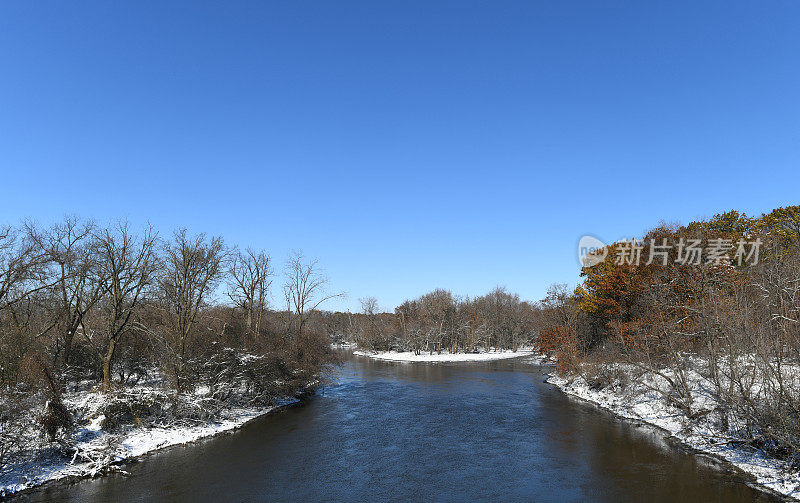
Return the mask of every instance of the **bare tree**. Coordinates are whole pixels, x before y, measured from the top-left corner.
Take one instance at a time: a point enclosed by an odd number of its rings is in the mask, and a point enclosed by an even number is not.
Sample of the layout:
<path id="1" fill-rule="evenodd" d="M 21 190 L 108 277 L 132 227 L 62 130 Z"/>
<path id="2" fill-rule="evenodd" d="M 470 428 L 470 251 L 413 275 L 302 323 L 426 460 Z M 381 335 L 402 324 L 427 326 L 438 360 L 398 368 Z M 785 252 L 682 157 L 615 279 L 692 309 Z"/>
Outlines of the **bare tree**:
<path id="1" fill-rule="evenodd" d="M 175 233 L 173 240 L 164 247 L 164 267 L 161 282 L 161 291 L 166 312 L 166 330 L 168 334 L 166 348 L 170 352 L 168 365 L 176 390 L 183 391 L 187 388 L 187 347 L 201 309 L 219 282 L 223 273 L 226 253 L 223 241 L 218 237 L 207 239 L 204 233 L 190 238 L 184 229 Z"/>
<path id="2" fill-rule="evenodd" d="M 9 226 L 0 229 L 0 321 L 3 327 L 3 336 L 0 340 L 0 383 L 10 378 L 7 372 L 20 367 L 20 360 L 26 358 L 33 362 L 38 374 L 44 377 L 48 383 L 54 399 L 59 399 L 62 385 L 58 382 L 44 356 L 45 352 L 41 339 L 56 326 L 57 317 L 42 317 L 43 294 L 56 284 L 49 272 L 47 255 L 40 250 L 27 234 Z"/>
<path id="3" fill-rule="evenodd" d="M 102 349 L 84 327 L 84 333 L 89 341 L 101 353 L 103 365 L 103 388 L 107 393 L 111 388 L 112 364 L 118 339 L 131 327 L 132 318 L 142 300 L 147 288 L 151 285 L 157 265 L 155 250 L 157 235 L 152 228 L 147 228 L 140 239 L 130 231 L 128 222 L 120 222 L 113 228 L 100 231 L 96 235 L 99 258 L 99 273 L 102 278 L 104 295 L 100 302 L 101 326 L 98 335 L 102 336 L 106 347 Z"/>
<path id="4" fill-rule="evenodd" d="M 74 421 L 85 421 L 83 413 L 73 417 L 63 398 L 68 378 L 75 381 L 75 393 L 86 393 L 99 381 L 107 393 L 115 386 L 137 381 L 157 366 L 176 392 L 171 410 L 137 409 L 135 422 L 214 416 L 232 404 L 271 404 L 276 399 L 322 386 L 335 359 L 321 316 L 309 324 L 306 319 L 327 296 L 320 287 L 324 284 L 312 265 L 299 262 L 297 309 L 301 337 L 297 341 L 280 331 L 282 317 L 294 317 L 293 313 L 270 311 L 267 306 L 272 270 L 269 258 L 262 252 L 240 252 L 230 264 L 221 238 L 189 237 L 184 230 L 162 246 L 152 228 L 136 233 L 124 222 L 107 227 L 69 216 L 54 225 L 42 227 L 30 221 L 17 226 L 0 227 L 0 472 L 19 460 L 18 452 L 28 449 L 33 428 L 43 430 L 51 441 L 69 441 Z M 127 411 L 139 400 L 137 392 L 112 397 L 104 405 L 106 429 L 133 421 Z M 228 292 L 232 303 L 216 303 L 216 292 L 227 271 L 231 273 Z M 182 398 L 194 382 L 206 385 L 211 392 L 201 400 Z M 247 333 L 265 335 L 256 341 L 244 341 Z M 332 330 L 343 320 L 331 313 Z"/>
<path id="5" fill-rule="evenodd" d="M 304 326 L 310 313 L 314 312 L 320 305 L 328 300 L 338 297 L 343 297 L 342 293 L 329 293 L 325 291 L 329 280 L 320 271 L 316 260 L 306 261 L 301 253 L 296 252 L 289 258 L 285 270 L 286 282 L 284 286 L 284 293 L 287 305 L 287 309 L 290 314 L 290 329 L 295 329 L 296 340 L 302 339 Z"/>
<path id="6" fill-rule="evenodd" d="M 374 350 L 387 349 L 388 343 L 385 329 L 380 316 L 376 297 L 366 297 L 358 299 L 362 308 L 357 336 L 359 345 L 363 347 L 368 347 Z"/>
<path id="7" fill-rule="evenodd" d="M 102 276 L 98 260 L 98 240 L 93 237 L 97 226 L 92 222 L 83 222 L 75 217 L 66 217 L 63 222 L 54 225 L 48 230 L 41 232 L 34 224 L 26 223 L 26 230 L 29 237 L 43 255 L 47 256 L 54 269 L 53 276 L 56 280 L 53 286 L 53 297 L 57 304 L 57 314 L 60 338 L 56 341 L 59 346 L 55 352 L 54 358 L 58 358 L 58 353 L 63 353 L 62 362 L 68 365 L 74 338 L 85 317 L 103 296 L 107 278 Z"/>
<path id="8" fill-rule="evenodd" d="M 46 255 L 37 251 L 35 244 L 10 226 L 0 228 L 0 311 L 25 298 L 32 294 L 50 287 L 54 283 L 47 277 L 46 264 Z"/>
<path id="9" fill-rule="evenodd" d="M 272 283 L 273 271 L 269 256 L 262 251 L 256 252 L 249 248 L 244 252 L 238 251 L 232 256 L 229 269 L 229 296 L 235 305 L 245 311 L 247 329 L 251 337 L 260 332 L 262 318 L 268 302 L 269 289 Z"/>
<path id="10" fill-rule="evenodd" d="M 375 297 L 367 297 L 358 299 L 362 307 L 362 313 L 366 315 L 374 315 L 379 310 L 377 300 Z"/>

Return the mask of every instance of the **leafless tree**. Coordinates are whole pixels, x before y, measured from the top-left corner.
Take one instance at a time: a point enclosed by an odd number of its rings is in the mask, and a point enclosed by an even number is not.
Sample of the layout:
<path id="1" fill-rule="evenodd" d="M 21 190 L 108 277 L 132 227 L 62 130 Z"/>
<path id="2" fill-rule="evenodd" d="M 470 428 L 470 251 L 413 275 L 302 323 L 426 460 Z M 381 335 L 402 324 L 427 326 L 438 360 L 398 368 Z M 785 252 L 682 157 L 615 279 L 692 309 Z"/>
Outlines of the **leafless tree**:
<path id="1" fill-rule="evenodd" d="M 298 261 L 296 312 L 270 311 L 266 303 L 272 275 L 269 258 L 262 252 L 239 253 L 230 264 L 221 238 L 189 237 L 186 231 L 178 231 L 173 239 L 161 246 L 153 229 L 135 233 L 126 222 L 106 227 L 70 216 L 54 225 L 43 227 L 29 221 L 17 226 L 0 227 L 0 470 L 24 448 L 34 427 L 43 430 L 51 441 L 69 439 L 61 436 L 74 426 L 71 407 L 61 398 L 73 376 L 76 391 L 85 392 L 100 381 L 106 393 L 112 389 L 112 375 L 117 374 L 123 387 L 160 365 L 173 388 L 176 407 L 170 409 L 169 418 L 208 417 L 233 404 L 268 405 L 275 400 L 321 386 L 336 357 L 331 348 L 324 316 L 310 316 L 328 296 L 323 290 L 324 280 L 313 265 Z M 105 412 L 109 428 L 126 422 L 133 392 L 110 397 Z M 194 382 L 207 386 L 211 393 L 200 402 L 181 398 Z M 232 303 L 215 303 L 215 295 L 227 271 L 231 276 L 227 282 Z M 289 338 L 279 327 L 287 316 L 298 322 L 299 338 Z M 257 333 L 265 335 L 254 341 L 244 341 L 245 336 Z M 341 325 L 330 312 L 331 328 Z M 141 413 L 153 414 L 147 405 Z"/>
<path id="2" fill-rule="evenodd" d="M 285 270 L 285 278 L 284 293 L 288 311 L 291 315 L 290 324 L 290 330 L 294 330 L 296 339 L 302 339 L 304 327 L 310 314 L 314 312 L 321 304 L 334 298 L 343 297 L 343 293 L 329 293 L 325 290 L 329 280 L 320 271 L 316 260 L 306 261 L 301 253 L 296 252 L 289 258 Z"/>
<path id="3" fill-rule="evenodd" d="M 57 304 L 57 312 L 53 315 L 58 318 L 59 332 L 58 345 L 54 357 L 63 352 L 61 360 L 68 365 L 74 338 L 85 317 L 101 298 L 108 279 L 102 276 L 98 260 L 98 249 L 99 241 L 95 239 L 96 225 L 92 222 L 83 222 L 75 217 L 68 217 L 44 231 L 40 231 L 37 226 L 27 222 L 26 230 L 29 237 L 36 245 L 41 253 L 48 258 L 54 270 L 53 296 Z"/>
<path id="4" fill-rule="evenodd" d="M 388 334 L 380 314 L 376 297 L 366 297 L 359 299 L 362 309 L 359 318 L 359 324 L 357 337 L 359 345 L 366 348 L 370 348 L 374 350 L 387 349 L 390 344 L 388 340 Z"/>
<path id="5" fill-rule="evenodd" d="M 259 333 L 264 312 L 268 304 L 269 291 L 274 273 L 269 256 L 263 251 L 256 252 L 248 248 L 245 252 L 237 251 L 232 255 L 229 270 L 229 296 L 235 305 L 245 312 L 247 329 L 251 337 Z"/>
<path id="6" fill-rule="evenodd" d="M 41 251 L 27 233 L 8 226 L 0 229 L 0 321 L 3 331 L 0 341 L 0 385 L 9 380 L 13 381 L 21 377 L 18 371 L 25 361 L 34 364 L 29 367 L 37 369 L 34 373 L 46 379 L 54 398 L 60 397 L 61 385 L 55 377 L 45 355 L 42 339 L 56 326 L 57 318 L 53 316 L 43 316 L 43 308 L 45 292 L 57 283 L 49 273 L 47 255 Z"/>
<path id="7" fill-rule="evenodd" d="M 167 335 L 165 348 L 170 352 L 168 367 L 177 390 L 184 391 L 187 387 L 187 348 L 200 312 L 222 277 L 226 252 L 222 238 L 208 238 L 202 233 L 191 238 L 184 229 L 175 233 L 172 241 L 164 247 L 164 261 L 160 287 L 165 309 L 166 319 L 165 328 Z"/>
<path id="8" fill-rule="evenodd" d="M 133 317 L 154 277 L 157 266 L 155 250 L 157 235 L 152 228 L 146 229 L 140 238 L 131 231 L 128 222 L 120 222 L 114 227 L 101 230 L 94 235 L 97 241 L 99 275 L 102 279 L 103 287 L 103 296 L 100 302 L 100 326 L 96 334 L 84 326 L 83 332 L 92 345 L 101 353 L 103 365 L 103 387 L 106 392 L 111 390 L 112 367 L 115 350 L 121 336 L 130 329 Z M 99 346 L 93 335 L 101 335 L 106 347 Z"/>
<path id="9" fill-rule="evenodd" d="M 53 283 L 46 274 L 47 256 L 36 249 L 35 243 L 10 226 L 0 228 L 0 311 L 21 300 L 41 290 L 51 287 Z"/>

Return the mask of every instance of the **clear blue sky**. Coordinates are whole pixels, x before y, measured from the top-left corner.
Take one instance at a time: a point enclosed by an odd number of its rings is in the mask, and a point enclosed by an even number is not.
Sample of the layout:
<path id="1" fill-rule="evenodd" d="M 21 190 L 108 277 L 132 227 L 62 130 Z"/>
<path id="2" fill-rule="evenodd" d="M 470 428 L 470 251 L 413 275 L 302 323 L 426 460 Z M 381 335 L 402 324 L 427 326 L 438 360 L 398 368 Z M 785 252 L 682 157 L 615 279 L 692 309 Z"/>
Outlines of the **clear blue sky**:
<path id="1" fill-rule="evenodd" d="M 439 286 L 475 296 L 501 284 L 529 299 L 540 298 L 550 282 L 577 282 L 576 240 L 587 231 L 607 240 L 638 235 L 661 219 L 684 222 L 734 207 L 755 215 L 780 205 L 800 203 L 800 2 L 483 1 L 325 2 L 136 2 L 3 1 L 0 5 L 0 222 L 12 223 L 28 216 L 46 224 L 68 213 L 104 220 L 123 217 L 137 224 L 151 221 L 165 236 L 178 226 L 224 236 L 228 243 L 265 248 L 279 263 L 295 248 L 319 259 L 336 289 L 347 291 L 349 298 L 327 307 L 356 309 L 359 296 L 374 295 L 385 309 Z"/>

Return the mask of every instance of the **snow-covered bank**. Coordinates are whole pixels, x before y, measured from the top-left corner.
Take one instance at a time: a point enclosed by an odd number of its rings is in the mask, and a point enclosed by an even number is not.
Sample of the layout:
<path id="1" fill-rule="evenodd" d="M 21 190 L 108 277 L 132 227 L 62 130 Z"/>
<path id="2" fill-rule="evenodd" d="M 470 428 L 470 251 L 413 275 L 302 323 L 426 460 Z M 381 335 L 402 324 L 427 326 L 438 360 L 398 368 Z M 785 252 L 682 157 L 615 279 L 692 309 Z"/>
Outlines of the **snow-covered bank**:
<path id="1" fill-rule="evenodd" d="M 297 401 L 288 400 L 273 406 L 257 407 L 235 407 L 220 411 L 211 419 L 204 421 L 175 421 L 169 424 L 127 425 L 112 431 L 104 431 L 101 426 L 106 418 L 102 411 L 109 401 L 101 392 L 66 395 L 64 401 L 70 408 L 81 411 L 79 421 L 69 439 L 68 445 L 61 448 L 48 445 L 40 436 L 30 433 L 25 440 L 28 456 L 6 467 L 0 478 L 0 497 L 5 496 L 52 481 L 69 477 L 84 477 L 97 475 L 115 467 L 123 462 L 169 446 L 191 442 L 235 429 L 256 418 Z M 157 392 L 138 389 L 139 393 Z"/>
<path id="2" fill-rule="evenodd" d="M 551 373 L 547 381 L 569 394 L 591 402 L 609 410 L 622 417 L 642 421 L 662 429 L 692 448 L 724 459 L 746 472 L 752 474 L 758 483 L 771 490 L 795 499 L 800 499 L 800 472 L 793 470 L 784 462 L 771 458 L 761 451 L 738 442 L 722 429 L 712 414 L 704 414 L 697 418 L 690 419 L 684 412 L 667 402 L 664 395 L 652 389 L 663 387 L 663 380 L 654 374 L 649 373 L 631 381 L 626 390 L 615 386 L 600 387 L 589 383 L 582 377 L 565 378 Z M 693 372 L 689 378 L 692 394 L 699 409 L 714 411 L 717 404 L 709 391 L 710 387 L 701 375 Z M 616 365 L 615 372 L 626 372 L 624 366 Z"/>
<path id="3" fill-rule="evenodd" d="M 437 353 L 431 354 L 424 352 L 418 355 L 413 352 L 397 352 L 393 351 L 385 352 L 355 351 L 353 354 L 381 360 L 411 362 L 465 362 L 488 361 L 529 356 L 533 355 L 532 350 L 527 349 L 520 349 L 515 352 L 510 350 L 505 350 L 493 352 L 469 353 L 451 353 L 443 351 L 441 354 Z"/>

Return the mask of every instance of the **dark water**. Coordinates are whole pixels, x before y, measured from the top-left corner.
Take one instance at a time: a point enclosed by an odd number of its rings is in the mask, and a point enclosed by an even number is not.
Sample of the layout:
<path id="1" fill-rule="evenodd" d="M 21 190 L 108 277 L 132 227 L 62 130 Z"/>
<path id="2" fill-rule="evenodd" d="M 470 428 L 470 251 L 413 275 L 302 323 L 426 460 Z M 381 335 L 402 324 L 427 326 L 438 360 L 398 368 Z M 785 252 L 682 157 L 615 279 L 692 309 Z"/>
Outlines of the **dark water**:
<path id="1" fill-rule="evenodd" d="M 25 501 L 111 502 L 132 501 L 496 501 L 726 501 L 772 501 L 772 497 L 746 486 L 743 477 L 707 458 L 684 452 L 652 429 L 625 422 L 597 408 L 568 397 L 543 382 L 544 376 L 540 368 L 516 361 L 469 364 L 409 364 L 377 362 L 357 357 L 347 360 L 339 376 L 339 383 L 306 405 L 257 420 L 237 433 L 158 453 L 128 467 L 131 476 L 113 475 L 68 485 L 55 484 L 21 499 Z"/>

